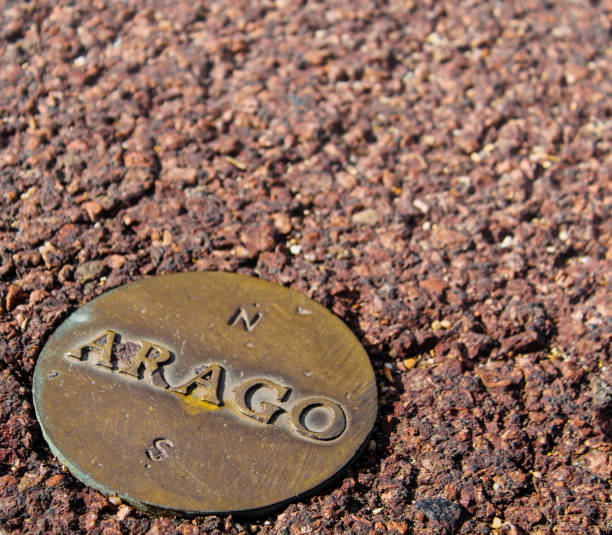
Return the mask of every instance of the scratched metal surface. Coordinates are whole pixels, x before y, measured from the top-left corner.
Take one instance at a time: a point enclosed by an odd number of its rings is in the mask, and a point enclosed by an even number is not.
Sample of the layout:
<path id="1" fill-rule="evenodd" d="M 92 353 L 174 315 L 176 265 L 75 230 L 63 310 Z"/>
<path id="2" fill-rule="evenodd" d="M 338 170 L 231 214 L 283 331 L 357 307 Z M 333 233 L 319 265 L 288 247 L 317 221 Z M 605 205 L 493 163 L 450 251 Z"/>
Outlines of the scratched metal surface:
<path id="1" fill-rule="evenodd" d="M 55 454 L 81 480 L 107 494 L 116 494 L 141 509 L 196 513 L 261 511 L 303 494 L 332 478 L 353 459 L 371 431 L 376 417 L 376 385 L 369 359 L 356 338 L 338 318 L 316 303 L 294 291 L 259 279 L 224 273 L 185 273 L 146 279 L 110 291 L 73 313 L 52 335 L 42 351 L 34 376 L 34 405 L 45 436 Z M 213 363 L 224 371 L 215 387 L 221 406 L 201 400 L 193 388 L 185 394 L 171 388 L 189 383 L 194 374 Z M 119 371 L 134 359 L 134 349 L 149 344 L 169 350 L 167 361 L 152 362 L 162 354 L 154 348 L 148 355 L 154 374 L 141 365 L 139 378 Z M 79 349 L 109 330 L 118 336 L 112 355 L 112 368 L 95 364 L 109 339 L 100 337 L 95 348 Z M 288 389 L 281 403 L 272 388 L 260 385 L 246 394 L 240 385 L 257 377 Z M 257 420 L 239 409 L 244 404 L 256 416 L 263 411 L 262 400 L 282 408 L 268 424 Z M 307 422 L 296 417 L 309 398 L 329 400 L 335 411 L 311 408 Z M 320 437 L 335 424 L 339 435 L 329 440 Z M 132 355 L 120 354 L 119 347 L 132 348 Z M 302 432 L 308 427 L 316 431 L 312 437 Z"/>

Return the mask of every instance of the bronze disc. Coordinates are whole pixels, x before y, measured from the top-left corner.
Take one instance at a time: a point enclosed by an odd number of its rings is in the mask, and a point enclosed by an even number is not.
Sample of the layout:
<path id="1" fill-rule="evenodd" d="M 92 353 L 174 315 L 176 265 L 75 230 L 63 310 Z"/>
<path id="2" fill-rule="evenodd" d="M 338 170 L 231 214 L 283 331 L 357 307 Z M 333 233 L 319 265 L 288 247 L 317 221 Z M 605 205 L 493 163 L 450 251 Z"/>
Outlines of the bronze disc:
<path id="1" fill-rule="evenodd" d="M 373 429 L 377 408 L 375 377 L 366 352 L 343 322 L 323 307 L 295 291 L 256 278 L 217 272 L 166 275 L 138 281 L 107 292 L 74 312 L 50 337 L 38 360 L 34 376 L 34 402 L 37 416 L 52 451 L 78 479 L 106 494 L 115 494 L 140 509 L 190 514 L 264 511 L 307 493 L 332 478 L 354 458 Z"/>

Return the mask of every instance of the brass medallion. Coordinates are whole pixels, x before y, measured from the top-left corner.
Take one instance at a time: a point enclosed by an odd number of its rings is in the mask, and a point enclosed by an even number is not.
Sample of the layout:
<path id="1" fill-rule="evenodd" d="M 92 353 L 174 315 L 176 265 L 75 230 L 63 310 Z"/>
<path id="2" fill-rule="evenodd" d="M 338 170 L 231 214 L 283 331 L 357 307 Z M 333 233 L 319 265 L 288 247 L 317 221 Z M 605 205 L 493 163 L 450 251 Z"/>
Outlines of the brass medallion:
<path id="1" fill-rule="evenodd" d="M 53 453 L 82 481 L 106 494 L 116 494 L 139 509 L 185 513 L 263 512 L 311 491 L 332 478 L 353 459 L 373 429 L 377 407 L 374 373 L 364 349 L 342 321 L 321 306 L 297 292 L 259 279 L 227 273 L 212 272 L 166 275 L 135 282 L 106 293 L 74 312 L 50 337 L 39 358 L 34 375 L 34 403 L 39 422 Z"/>

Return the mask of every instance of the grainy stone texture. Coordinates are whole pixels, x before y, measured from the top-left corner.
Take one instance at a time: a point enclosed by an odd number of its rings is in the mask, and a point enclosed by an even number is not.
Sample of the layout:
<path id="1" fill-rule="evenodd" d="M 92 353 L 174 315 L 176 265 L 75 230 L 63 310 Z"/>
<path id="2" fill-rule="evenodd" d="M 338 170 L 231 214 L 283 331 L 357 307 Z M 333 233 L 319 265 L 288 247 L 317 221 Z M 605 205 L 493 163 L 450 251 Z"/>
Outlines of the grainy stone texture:
<path id="1" fill-rule="evenodd" d="M 610 479 L 612 472 L 612 370 L 610 366 L 612 243 L 612 94 L 611 1 L 432 1 L 379 2 L 219 0 L 208 2 L 39 1 L 0 2 L 0 526 L 7 533 L 193 534 L 200 533 L 576 534 L 612 534 Z M 109 288 L 153 274 L 210 269 L 247 273 L 289 286 L 328 306 L 348 323 L 370 352 L 380 386 L 380 419 L 368 450 L 336 485 L 259 521 L 214 517 L 183 520 L 150 517 L 92 491 L 64 472 L 42 439 L 31 404 L 32 371 L 41 345 L 66 315 Z"/>

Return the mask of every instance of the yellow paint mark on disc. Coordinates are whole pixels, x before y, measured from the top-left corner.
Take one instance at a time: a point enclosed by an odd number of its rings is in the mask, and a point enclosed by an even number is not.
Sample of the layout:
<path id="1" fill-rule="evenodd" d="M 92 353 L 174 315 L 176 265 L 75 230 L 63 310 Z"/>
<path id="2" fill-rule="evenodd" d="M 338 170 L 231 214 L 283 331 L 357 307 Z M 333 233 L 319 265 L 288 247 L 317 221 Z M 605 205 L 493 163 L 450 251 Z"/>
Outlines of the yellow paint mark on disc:
<path id="1" fill-rule="evenodd" d="M 183 403 L 183 407 L 185 411 L 190 415 L 196 415 L 200 413 L 216 410 L 222 408 L 212 403 L 201 400 L 190 395 L 186 396 L 179 393 L 173 392 L 173 394 L 179 398 Z"/>

